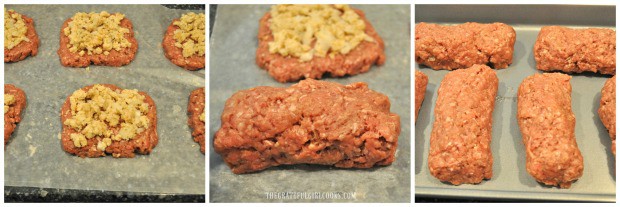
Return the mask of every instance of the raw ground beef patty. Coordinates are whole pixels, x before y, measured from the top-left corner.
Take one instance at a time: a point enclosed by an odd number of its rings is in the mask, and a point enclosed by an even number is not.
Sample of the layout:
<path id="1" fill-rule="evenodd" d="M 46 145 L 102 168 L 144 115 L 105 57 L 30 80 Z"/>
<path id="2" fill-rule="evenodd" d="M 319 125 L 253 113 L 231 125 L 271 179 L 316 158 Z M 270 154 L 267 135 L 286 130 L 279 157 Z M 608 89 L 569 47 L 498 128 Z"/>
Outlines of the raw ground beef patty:
<path id="1" fill-rule="evenodd" d="M 575 73 L 590 72 L 614 75 L 616 68 L 616 34 L 614 30 L 601 28 L 574 29 L 558 26 L 544 26 L 540 31 L 534 47 L 534 54 L 537 69 L 545 71 L 560 71 L 568 73 Z"/>
<path id="2" fill-rule="evenodd" d="M 422 22 L 417 24 L 415 28 L 415 58 L 417 63 L 425 65 L 437 70 L 441 69 L 452 70 L 470 67 L 475 64 L 487 64 L 493 68 L 498 69 L 506 68 L 512 63 L 516 33 L 512 27 L 503 23 L 482 24 L 469 22 L 464 24 L 449 26 L 427 23 Z"/>
<path id="3" fill-rule="evenodd" d="M 390 102 L 387 96 L 369 89 L 365 83 L 358 82 L 349 85 L 306 79 L 288 88 L 258 87 L 237 92 L 228 99 L 221 117 L 221 127 L 214 136 L 214 150 L 221 155 L 233 172 L 238 174 L 258 171 L 272 166 L 296 164 L 313 164 L 328 165 L 344 168 L 369 168 L 374 166 L 389 165 L 394 161 L 400 132 L 400 119 L 398 115 L 390 112 Z"/>
<path id="4" fill-rule="evenodd" d="M 616 89 L 615 91 L 616 86 L 615 75 L 613 77 L 607 80 L 602 89 L 601 92 L 600 109 L 599 107 L 598 113 L 601 120 L 604 125 L 608 130 L 612 143 L 611 147 L 613 155 L 615 156 L 616 125 Z"/>
<path id="5" fill-rule="evenodd" d="M 366 18 L 364 13 L 361 10 L 353 9 L 364 21 L 366 25 L 365 33 L 376 41 L 374 42 L 363 41 L 348 53 L 346 55 L 336 54 L 333 59 L 328 56 L 324 57 L 313 57 L 311 61 L 301 62 L 298 58 L 290 57 L 286 57 L 276 53 L 269 53 L 269 42 L 275 41 L 270 28 L 269 21 L 272 15 L 268 12 L 259 20 L 258 42 L 258 46 L 256 54 L 256 62 L 258 66 L 268 71 L 270 75 L 280 82 L 290 82 L 299 80 L 305 78 L 319 79 L 326 73 L 333 77 L 339 77 L 367 72 L 373 64 L 382 65 L 385 61 L 384 42 Z"/>
<path id="6" fill-rule="evenodd" d="M 21 14 L 23 20 L 26 24 L 27 29 L 26 36 L 30 41 L 23 41 L 16 46 L 11 49 L 4 48 L 4 62 L 16 62 L 24 59 L 28 56 L 36 56 L 38 52 L 39 40 L 38 36 L 34 27 L 34 23 L 33 19 L 25 15 Z M 10 14 L 14 11 L 8 11 Z"/>
<path id="7" fill-rule="evenodd" d="M 15 129 L 17 123 L 21 121 L 21 114 L 27 103 L 25 93 L 20 89 L 10 84 L 4 84 L 4 93 L 7 94 L 13 95 L 15 100 L 13 104 L 11 104 L 8 110 L 4 115 L 4 139 L 5 147 L 8 142 L 12 133 Z"/>
<path id="8" fill-rule="evenodd" d="M 115 49 L 110 50 L 108 55 L 102 54 L 85 54 L 81 56 L 77 53 L 72 53 L 66 46 L 70 41 L 68 37 L 64 34 L 64 30 L 73 19 L 69 18 L 63 24 L 60 31 L 60 46 L 57 52 L 60 58 L 61 64 L 68 67 L 86 67 L 92 64 L 98 65 L 118 67 L 129 64 L 133 60 L 138 49 L 138 43 L 134 36 L 133 26 L 131 21 L 127 18 L 123 18 L 120 23 L 120 26 L 129 29 L 128 33 L 124 34 L 124 37 L 132 44 L 129 47 L 123 48 L 119 51 L 113 50 Z"/>
<path id="9" fill-rule="evenodd" d="M 163 40 L 162 44 L 166 58 L 170 60 L 174 64 L 185 69 L 193 71 L 205 68 L 205 55 L 201 55 L 195 54 L 187 58 L 183 57 L 183 49 L 175 46 L 174 31 L 180 28 L 173 23 L 180 19 L 174 19 L 168 27 Z"/>
<path id="10" fill-rule="evenodd" d="M 493 174 L 493 157 L 491 151 L 492 129 L 492 117 L 498 86 L 498 79 L 494 70 L 485 65 L 475 65 L 469 68 L 448 73 L 442 81 L 438 90 L 437 99 L 434 113 L 435 119 L 431 134 L 428 164 L 431 175 L 442 181 L 458 185 L 465 183 L 473 184 L 482 182 L 483 179 L 490 179 Z"/>
<path id="11" fill-rule="evenodd" d="M 416 70 L 415 73 L 415 119 L 417 120 L 419 110 L 421 106 L 424 99 L 426 89 L 428 81 L 428 77 L 423 73 L 419 71 Z"/>
<path id="12" fill-rule="evenodd" d="M 525 148 L 527 172 L 538 181 L 547 185 L 558 185 L 562 188 L 569 188 L 573 182 L 583 175 L 583 158 L 577 144 L 575 136 L 575 117 L 571 108 L 571 93 L 570 76 L 559 73 L 545 73 L 532 75 L 523 80 L 518 90 L 517 118 Z"/>
<path id="13" fill-rule="evenodd" d="M 200 144 L 200 150 L 204 155 L 205 151 L 205 124 L 204 120 L 205 98 L 205 94 L 204 87 L 192 91 L 189 98 L 188 109 L 189 118 L 188 121 L 189 126 L 193 129 L 192 135 L 195 141 Z M 201 115 L 203 116 L 203 120 L 200 119 Z"/>
<path id="14" fill-rule="evenodd" d="M 138 92 L 139 94 L 144 96 L 145 98 L 144 102 L 149 106 L 148 112 L 146 115 L 149 121 L 149 128 L 138 134 L 132 139 L 128 140 L 114 141 L 103 151 L 97 149 L 98 140 L 100 137 L 96 136 L 87 140 L 86 146 L 80 147 L 76 147 L 70 136 L 72 133 L 79 133 L 74 129 L 64 123 L 61 137 L 61 143 L 64 151 L 82 157 L 101 157 L 110 154 L 114 157 L 120 158 L 134 157 L 136 152 L 143 154 L 149 154 L 158 143 L 156 106 L 152 98 L 144 92 Z M 69 95 L 66 100 L 61 109 L 61 123 L 63 123 L 68 119 L 73 117 L 71 110 L 71 103 L 70 99 L 71 95 Z M 114 85 L 108 84 L 102 84 L 102 85 L 111 89 L 114 91 L 122 89 Z M 82 88 L 81 90 L 86 91 L 94 87 L 93 85 Z"/>

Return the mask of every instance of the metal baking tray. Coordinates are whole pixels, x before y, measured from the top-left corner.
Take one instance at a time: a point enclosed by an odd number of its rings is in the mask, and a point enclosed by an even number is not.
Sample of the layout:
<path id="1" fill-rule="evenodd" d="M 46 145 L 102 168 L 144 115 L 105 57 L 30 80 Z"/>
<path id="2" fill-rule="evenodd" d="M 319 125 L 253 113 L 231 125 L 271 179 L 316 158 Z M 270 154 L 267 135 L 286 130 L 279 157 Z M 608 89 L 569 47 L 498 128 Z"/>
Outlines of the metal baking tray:
<path id="1" fill-rule="evenodd" d="M 316 165 L 298 165 L 274 167 L 256 173 L 235 175 L 220 157 L 210 146 L 210 202 L 410 202 L 411 191 L 410 178 L 411 167 L 410 163 L 410 70 L 410 5 L 351 5 L 364 11 L 368 19 L 385 42 L 386 50 L 386 63 L 382 66 L 373 66 L 367 73 L 341 78 L 326 78 L 322 80 L 345 84 L 362 81 L 367 82 L 370 88 L 389 96 L 392 112 L 400 116 L 401 128 L 395 162 L 388 166 L 365 169 L 345 169 Z M 220 117 L 226 100 L 236 91 L 261 86 L 287 87 L 294 83 L 283 84 L 274 80 L 267 72 L 256 65 L 255 57 L 259 19 L 270 10 L 270 5 L 219 5 L 218 7 L 210 43 L 210 58 L 209 135 L 211 144 L 215 133 L 220 127 Z M 270 199 L 265 195 L 270 192 L 284 192 L 319 193 L 342 192 L 356 194 L 350 199 Z"/>
<path id="2" fill-rule="evenodd" d="M 494 161 L 492 178 L 476 185 L 467 184 L 456 186 L 442 183 L 429 173 L 427 162 L 430 135 L 432 127 L 434 106 L 437 96 L 437 91 L 441 81 L 448 71 L 444 70 L 436 71 L 426 66 L 415 64 L 415 69 L 423 72 L 428 75 L 429 79 L 424 101 L 420 110 L 415 129 L 415 197 L 449 197 L 485 199 L 579 201 L 615 202 L 616 190 L 615 160 L 611 152 L 611 142 L 607 131 L 601 122 L 597 113 L 600 99 L 600 91 L 605 81 L 611 77 L 589 73 L 572 75 L 572 109 L 576 117 L 575 135 L 584 159 L 584 175 L 568 189 L 544 186 L 536 182 L 526 171 L 524 148 L 516 117 L 517 103 L 516 95 L 519 85 L 525 77 L 542 72 L 535 69 L 535 61 L 533 55 L 533 47 L 541 26 L 555 24 L 573 27 L 603 27 L 615 29 L 615 6 L 565 6 L 543 5 L 415 5 L 415 22 L 457 24 L 470 21 L 487 23 L 494 22 L 504 22 L 515 28 L 517 35 L 513 63 L 506 69 L 496 70 L 500 82 L 493 115 L 492 150 Z"/>
<path id="3" fill-rule="evenodd" d="M 199 150 L 198 144 L 193 141 L 191 130 L 187 124 L 188 116 L 186 110 L 190 92 L 199 87 L 205 87 L 205 71 L 187 71 L 173 64 L 164 56 L 161 42 L 166 29 L 172 20 L 189 11 L 185 10 L 170 9 L 160 5 L 7 5 L 6 9 L 13 9 L 34 19 L 37 32 L 40 38 L 39 54 L 16 63 L 4 64 L 4 83 L 14 84 L 25 91 L 27 98 L 27 103 L 23 116 L 4 151 L 4 186 L 86 190 L 132 192 L 159 195 L 205 195 L 205 157 Z M 134 158 L 119 159 L 108 156 L 104 158 L 82 158 L 63 152 L 60 142 L 61 125 L 60 118 L 60 109 L 66 98 L 76 90 L 85 86 L 98 83 L 111 83 L 123 88 L 145 91 L 154 99 L 157 109 L 159 143 L 149 155 L 138 155 Z M 59 46 L 60 29 L 64 21 L 78 12 L 98 12 L 104 10 L 110 12 L 121 12 L 132 21 L 139 46 L 134 62 L 122 67 L 90 66 L 89 69 L 63 67 L 56 52 Z M 193 12 L 204 12 L 204 10 L 193 10 Z"/>

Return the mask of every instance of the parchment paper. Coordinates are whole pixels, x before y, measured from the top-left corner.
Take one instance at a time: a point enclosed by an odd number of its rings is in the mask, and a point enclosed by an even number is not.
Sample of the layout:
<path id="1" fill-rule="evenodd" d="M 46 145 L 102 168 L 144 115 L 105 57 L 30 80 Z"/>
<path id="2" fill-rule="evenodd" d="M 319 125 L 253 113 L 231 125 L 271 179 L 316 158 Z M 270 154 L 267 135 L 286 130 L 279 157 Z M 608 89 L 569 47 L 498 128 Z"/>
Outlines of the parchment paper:
<path id="1" fill-rule="evenodd" d="M 410 5 L 353 5 L 365 12 L 368 19 L 385 42 L 387 60 L 385 65 L 379 67 L 373 66 L 368 73 L 342 78 L 328 78 L 322 79 L 346 84 L 360 81 L 367 82 L 370 88 L 389 96 L 391 104 L 391 111 L 399 115 L 401 119 L 401 129 L 395 161 L 390 166 L 367 169 L 341 169 L 316 165 L 279 166 L 255 173 L 239 175 L 234 174 L 217 153 L 210 146 L 210 202 L 410 202 L 410 196 L 410 74 Z M 219 5 L 211 39 L 210 68 L 210 139 L 212 144 L 214 134 L 220 127 L 220 116 L 225 102 L 235 91 L 260 86 L 271 86 L 284 87 L 294 83 L 282 84 L 276 81 L 264 70 L 255 65 L 255 53 L 257 44 L 258 21 L 270 9 L 270 5 Z M 302 199 L 267 199 L 267 192 L 344 192 L 355 193 L 355 199 L 326 199 L 322 200 Z"/>
<path id="2" fill-rule="evenodd" d="M 494 160 L 493 167 L 493 178 L 476 185 L 465 184 L 458 186 L 442 183 L 430 174 L 427 162 L 430 136 L 434 119 L 433 111 L 437 97 L 437 91 L 441 82 L 448 71 L 444 70 L 436 71 L 428 67 L 415 64 L 415 68 L 428 75 L 429 79 L 424 101 L 420 110 L 415 132 L 415 181 L 416 195 L 440 197 L 470 197 L 501 199 L 530 199 L 592 201 L 615 201 L 615 160 L 611 152 L 611 143 L 610 138 L 597 113 L 600 103 L 600 92 L 604 83 L 610 76 L 588 73 L 571 75 L 572 95 L 572 109 L 576 118 L 575 135 L 584 160 L 583 176 L 568 189 L 560 189 L 539 184 L 526 171 L 526 157 L 520 129 L 517 122 L 517 92 L 520 84 L 527 76 L 543 72 L 536 69 L 533 49 L 539 30 L 544 25 L 518 24 L 510 24 L 515 28 L 517 36 L 512 64 L 506 69 L 496 70 L 499 81 L 499 86 L 493 116 L 493 124 L 491 148 Z M 487 14 L 489 13 L 473 9 L 469 13 Z M 523 5 L 515 11 L 531 8 Z M 494 22 L 490 14 L 485 22 Z M 511 13 L 503 12 L 502 16 L 510 15 Z M 510 16 L 515 20 L 520 16 Z"/>
<path id="3" fill-rule="evenodd" d="M 205 70 L 194 72 L 187 71 L 173 64 L 164 56 L 161 44 L 164 32 L 172 20 L 189 11 L 168 9 L 160 5 L 11 5 L 6 7 L 33 18 L 41 42 L 38 55 L 16 63 L 5 64 L 5 82 L 16 85 L 24 90 L 27 96 L 27 106 L 23 114 L 23 120 L 18 126 L 5 150 L 5 185 L 50 188 L 140 192 L 163 194 L 204 194 L 205 173 L 204 156 L 199 150 L 198 144 L 193 141 L 191 130 L 187 124 L 187 105 L 190 92 L 196 88 L 204 86 Z M 126 89 L 136 89 L 147 92 L 155 101 L 157 109 L 159 142 L 150 155 L 138 155 L 134 158 L 126 159 L 117 159 L 110 156 L 103 158 L 80 158 L 66 153 L 62 150 L 59 138 L 61 132 L 60 109 L 66 98 L 76 90 L 85 86 L 98 83 L 110 83 Z M 59 36 L 62 23 L 77 12 L 103 11 L 124 13 L 133 23 L 139 49 L 133 62 L 120 68 L 96 66 L 90 66 L 90 69 L 62 67 L 56 52 L 59 46 Z"/>

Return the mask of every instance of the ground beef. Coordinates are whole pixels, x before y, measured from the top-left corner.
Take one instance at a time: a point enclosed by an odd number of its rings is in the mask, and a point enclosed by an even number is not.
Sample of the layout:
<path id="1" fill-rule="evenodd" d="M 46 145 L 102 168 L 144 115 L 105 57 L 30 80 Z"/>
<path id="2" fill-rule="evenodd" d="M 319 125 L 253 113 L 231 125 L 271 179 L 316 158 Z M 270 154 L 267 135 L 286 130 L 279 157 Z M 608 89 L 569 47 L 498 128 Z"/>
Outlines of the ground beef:
<path id="1" fill-rule="evenodd" d="M 558 26 L 546 26 L 541 29 L 534 47 L 534 54 L 537 69 L 545 71 L 560 71 L 568 73 L 575 73 L 590 72 L 615 75 L 616 66 L 616 34 L 614 30 L 600 28 L 574 29 Z"/>
<path id="2" fill-rule="evenodd" d="M 143 101 L 149 105 L 149 110 L 146 116 L 149 118 L 149 127 L 144 131 L 136 135 L 133 139 L 127 140 L 115 141 L 103 151 L 97 150 L 97 144 L 101 137 L 97 136 L 87 140 L 87 145 L 82 147 L 75 147 L 70 135 L 73 133 L 79 133 L 69 126 L 64 124 L 62 126 L 61 143 L 64 151 L 82 157 L 101 157 L 110 154 L 116 158 L 130 158 L 135 156 L 135 152 L 142 154 L 149 154 L 158 143 L 156 106 L 152 98 L 144 92 L 139 92 L 139 94 L 143 95 L 146 99 Z M 61 123 L 65 123 L 66 120 L 72 117 L 71 109 L 70 94 L 61 108 Z M 115 85 L 108 84 L 101 84 L 113 90 L 123 90 Z M 86 91 L 93 87 L 93 85 L 80 89 Z M 114 132 L 119 129 L 113 129 Z"/>
<path id="3" fill-rule="evenodd" d="M 299 80 L 305 78 L 320 79 L 324 74 L 328 74 L 333 77 L 339 77 L 367 72 L 373 64 L 381 65 L 385 63 L 384 42 L 366 18 L 364 13 L 360 10 L 354 9 L 357 14 L 363 19 L 366 24 L 366 28 L 365 33 L 374 39 L 375 42 L 362 41 L 360 44 L 345 55 L 337 54 L 333 59 L 328 56 L 324 57 L 315 57 L 311 60 L 306 62 L 301 62 L 299 58 L 287 57 L 274 53 L 270 53 L 268 43 L 273 41 L 274 39 L 269 26 L 270 12 L 266 13 L 259 21 L 258 42 L 258 46 L 256 54 L 256 62 L 258 66 L 268 71 L 270 75 L 280 82 L 290 82 Z"/>
<path id="4" fill-rule="evenodd" d="M 559 73 L 532 74 L 523 81 L 518 90 L 517 118 L 525 148 L 526 160 L 526 168 L 529 174 L 539 182 L 549 185 L 558 185 L 562 188 L 569 188 L 573 182 L 583 175 L 583 158 L 577 144 L 574 132 L 575 128 L 575 117 L 571 108 L 571 93 L 570 76 Z"/>
<path id="5" fill-rule="evenodd" d="M 20 61 L 24 59 L 29 56 L 36 56 L 38 52 L 39 42 L 38 36 L 34 27 L 34 23 L 33 19 L 25 15 L 21 14 L 23 20 L 26 24 L 27 29 L 26 36 L 30 41 L 24 41 L 18 44 L 18 45 L 11 49 L 4 48 L 4 62 L 15 62 Z M 10 13 L 15 13 L 10 11 L 6 11 Z"/>
<path id="6" fill-rule="evenodd" d="M 138 43 L 134 36 L 133 26 L 131 21 L 126 18 L 122 19 L 119 26 L 129 29 L 129 33 L 124 34 L 124 37 L 132 44 L 128 48 L 123 48 L 119 51 L 113 50 L 115 49 L 110 50 L 108 55 L 102 54 L 85 54 L 81 56 L 77 53 L 70 52 L 66 45 L 69 44 L 69 38 L 64 34 L 64 30 L 72 20 L 69 18 L 63 24 L 60 31 L 60 45 L 57 52 L 60 58 L 61 64 L 68 67 L 86 67 L 92 64 L 98 65 L 118 67 L 129 64 L 133 60 L 138 49 Z"/>
<path id="7" fill-rule="evenodd" d="M 179 29 L 179 27 L 172 24 L 180 19 L 174 19 L 167 29 L 162 42 L 162 48 L 163 46 L 165 56 L 174 64 L 185 69 L 193 71 L 205 68 L 205 55 L 201 55 L 195 54 L 187 58 L 183 57 L 182 49 L 175 46 L 176 40 L 173 38 L 175 30 Z"/>
<path id="8" fill-rule="evenodd" d="M 400 119 L 398 115 L 390 112 L 390 102 L 387 96 L 369 89 L 366 84 L 361 82 L 345 85 L 329 82 L 306 79 L 288 88 L 260 87 L 239 91 L 227 100 L 221 118 L 221 127 L 214 136 L 214 150 L 220 154 L 235 174 L 258 171 L 272 166 L 296 164 L 312 164 L 329 165 L 342 168 L 369 168 L 374 166 L 389 165 L 394 161 L 400 132 Z"/>
<path id="9" fill-rule="evenodd" d="M 205 122 L 202 120 L 200 120 L 200 116 L 203 115 L 205 107 L 205 94 L 204 87 L 192 91 L 189 98 L 188 109 L 189 118 L 188 121 L 189 126 L 193 129 L 192 135 L 195 141 L 200 144 L 200 150 L 204 155 L 205 151 Z"/>
<path id="10" fill-rule="evenodd" d="M 419 110 L 424 99 L 426 89 L 428 81 L 428 77 L 423 73 L 419 71 L 416 70 L 415 73 L 415 119 L 417 120 Z"/>
<path id="11" fill-rule="evenodd" d="M 612 152 L 615 156 L 616 125 L 616 86 L 615 75 L 613 77 L 607 80 L 601 91 L 600 107 L 598 111 L 599 116 L 601 120 L 604 125 L 608 130 L 612 142 L 611 149 L 612 147 Z"/>
<path id="12" fill-rule="evenodd" d="M 493 157 L 491 151 L 492 127 L 492 117 L 498 86 L 498 79 L 494 70 L 484 65 L 475 65 L 469 68 L 448 73 L 442 81 L 438 90 L 437 99 L 434 114 L 435 119 L 431 134 L 428 161 L 429 168 L 432 175 L 442 181 L 458 185 L 465 183 L 480 183 L 484 179 L 491 179 L 493 172 Z"/>
<path id="13" fill-rule="evenodd" d="M 482 24 L 469 22 L 464 24 L 449 26 L 427 23 L 422 22 L 416 25 L 415 32 L 415 54 L 416 62 L 430 67 L 436 70 L 443 69 L 452 70 L 470 67 L 475 64 L 486 64 L 496 69 L 501 69 L 506 68 L 512 63 L 516 33 L 512 27 L 503 23 Z"/>
<path id="14" fill-rule="evenodd" d="M 8 142 L 12 133 L 15 130 L 17 123 L 21 121 L 21 115 L 23 110 L 26 106 L 27 102 L 25 93 L 20 89 L 13 85 L 9 84 L 4 84 L 4 94 L 10 94 L 14 96 L 15 101 L 9 108 L 8 112 L 4 114 L 4 139 L 5 147 Z"/>

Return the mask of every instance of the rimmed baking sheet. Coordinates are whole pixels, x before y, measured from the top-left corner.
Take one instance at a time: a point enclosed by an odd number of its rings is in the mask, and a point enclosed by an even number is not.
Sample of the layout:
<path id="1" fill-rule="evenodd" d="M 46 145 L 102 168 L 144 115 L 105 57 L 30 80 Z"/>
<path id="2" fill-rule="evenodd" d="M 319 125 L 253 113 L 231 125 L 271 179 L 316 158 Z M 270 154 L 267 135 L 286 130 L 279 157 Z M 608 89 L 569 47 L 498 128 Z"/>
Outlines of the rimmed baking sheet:
<path id="1" fill-rule="evenodd" d="M 597 112 L 600 99 L 600 91 L 605 81 L 611 77 L 589 73 L 572 75 L 572 108 L 577 120 L 575 132 L 578 144 L 584 159 L 584 175 L 568 189 L 562 189 L 544 186 L 536 182 L 525 170 L 525 157 L 521 134 L 516 118 L 517 102 L 516 96 L 519 85 L 525 77 L 542 72 L 535 69 L 535 62 L 533 54 L 533 47 L 542 24 L 559 24 L 572 27 L 606 27 L 615 29 L 615 17 L 615 7 L 587 6 L 515 5 L 416 5 L 416 22 L 425 22 L 453 24 L 470 21 L 487 22 L 504 22 L 515 28 L 517 35 L 513 64 L 506 69 L 496 70 L 500 82 L 493 115 L 492 151 L 494 159 L 493 178 L 476 185 L 466 185 L 455 186 L 440 182 L 429 173 L 427 161 L 430 135 L 434 118 L 433 111 L 440 82 L 448 72 L 447 70 L 436 71 L 428 67 L 415 64 L 415 69 L 427 74 L 429 79 L 424 101 L 420 110 L 415 129 L 415 196 L 434 197 L 460 197 L 495 199 L 525 199 L 587 201 L 600 201 L 611 202 L 615 201 L 615 160 L 611 152 L 611 142 L 606 129 L 601 122 Z M 556 16 L 542 12 L 551 10 L 563 13 Z M 451 15 L 436 15 L 436 11 Z"/>

